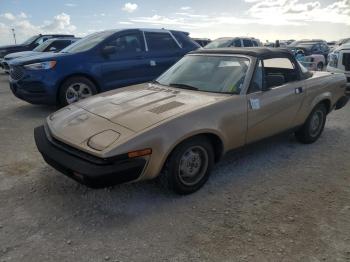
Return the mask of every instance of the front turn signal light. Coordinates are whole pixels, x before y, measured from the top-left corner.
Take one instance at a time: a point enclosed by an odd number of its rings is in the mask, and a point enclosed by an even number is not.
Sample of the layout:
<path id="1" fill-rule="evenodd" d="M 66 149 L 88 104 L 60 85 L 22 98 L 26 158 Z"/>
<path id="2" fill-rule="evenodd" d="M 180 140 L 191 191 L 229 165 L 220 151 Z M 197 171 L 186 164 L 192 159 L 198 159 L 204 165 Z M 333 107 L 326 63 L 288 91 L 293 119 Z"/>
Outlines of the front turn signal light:
<path id="1" fill-rule="evenodd" d="M 129 152 L 128 153 L 128 157 L 130 158 L 134 158 L 144 156 L 153 154 L 152 153 L 152 149 L 148 148 L 149 149 L 145 149 Z"/>

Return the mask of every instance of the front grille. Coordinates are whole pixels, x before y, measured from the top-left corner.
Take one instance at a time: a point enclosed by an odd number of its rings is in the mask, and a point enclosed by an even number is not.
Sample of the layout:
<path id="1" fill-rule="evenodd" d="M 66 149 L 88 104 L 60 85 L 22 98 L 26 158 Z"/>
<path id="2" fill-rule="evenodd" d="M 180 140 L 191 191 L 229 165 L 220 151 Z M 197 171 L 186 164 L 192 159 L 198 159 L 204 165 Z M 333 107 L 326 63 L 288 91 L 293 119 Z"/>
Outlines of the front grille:
<path id="1" fill-rule="evenodd" d="M 13 67 L 11 67 L 10 70 L 10 75 L 12 79 L 17 80 L 21 79 L 23 77 L 24 73 L 23 69 L 21 67 L 15 66 Z"/>

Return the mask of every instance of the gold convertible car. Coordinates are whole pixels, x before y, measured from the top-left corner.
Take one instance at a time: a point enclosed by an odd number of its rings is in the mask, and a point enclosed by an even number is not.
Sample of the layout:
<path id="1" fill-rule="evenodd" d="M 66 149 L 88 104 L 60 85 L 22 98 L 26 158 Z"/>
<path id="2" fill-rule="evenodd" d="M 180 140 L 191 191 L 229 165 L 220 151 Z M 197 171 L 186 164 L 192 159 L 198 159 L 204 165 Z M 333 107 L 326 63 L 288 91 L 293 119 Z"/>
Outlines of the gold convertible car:
<path id="1" fill-rule="evenodd" d="M 118 89 L 91 97 L 70 105 L 50 115 L 44 125 L 36 128 L 34 132 L 37 146 L 47 163 L 68 176 L 86 185 L 96 188 L 108 186 L 119 183 L 149 179 L 158 177 L 171 189 L 180 194 L 187 194 L 198 190 L 207 180 L 215 163 L 228 151 L 291 129 L 301 143 L 314 143 L 323 131 L 328 113 L 335 109 L 343 108 L 349 99 L 345 95 L 346 80 L 344 75 L 325 72 L 310 72 L 298 63 L 289 51 L 281 49 L 255 48 L 233 49 L 220 49 L 198 50 L 187 55 L 153 82 Z"/>

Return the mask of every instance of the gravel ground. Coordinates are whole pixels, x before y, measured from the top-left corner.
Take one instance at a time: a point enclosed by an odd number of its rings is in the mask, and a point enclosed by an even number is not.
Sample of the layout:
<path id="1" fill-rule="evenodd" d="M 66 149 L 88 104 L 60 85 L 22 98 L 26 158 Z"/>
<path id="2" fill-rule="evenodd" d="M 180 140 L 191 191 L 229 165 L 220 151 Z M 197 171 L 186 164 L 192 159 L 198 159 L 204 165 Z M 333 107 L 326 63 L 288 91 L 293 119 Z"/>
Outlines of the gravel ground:
<path id="1" fill-rule="evenodd" d="M 197 193 L 187 196 L 177 196 L 159 188 L 155 181 L 118 186 L 109 189 L 93 190 L 77 184 L 46 165 L 37 151 L 33 139 L 33 128 L 43 122 L 45 117 L 56 108 L 30 105 L 15 98 L 9 91 L 6 75 L 0 75 L 0 261 L 189 261 L 333 261 L 350 261 L 350 120 L 350 107 L 334 112 L 329 116 L 325 130 L 319 141 L 312 145 L 300 145 L 291 134 L 278 136 L 229 154 L 215 167 L 214 172 L 208 183 Z"/>

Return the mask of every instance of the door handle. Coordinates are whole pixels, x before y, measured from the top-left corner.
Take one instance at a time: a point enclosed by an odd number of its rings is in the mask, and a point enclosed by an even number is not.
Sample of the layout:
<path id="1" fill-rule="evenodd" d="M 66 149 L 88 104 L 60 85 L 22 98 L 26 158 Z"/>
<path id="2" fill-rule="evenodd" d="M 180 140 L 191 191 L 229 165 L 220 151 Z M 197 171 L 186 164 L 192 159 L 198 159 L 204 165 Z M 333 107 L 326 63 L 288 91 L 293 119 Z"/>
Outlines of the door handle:
<path id="1" fill-rule="evenodd" d="M 295 94 L 299 94 L 303 93 L 303 88 L 301 87 L 297 87 L 299 88 L 295 88 Z"/>

